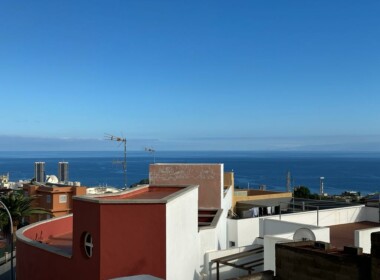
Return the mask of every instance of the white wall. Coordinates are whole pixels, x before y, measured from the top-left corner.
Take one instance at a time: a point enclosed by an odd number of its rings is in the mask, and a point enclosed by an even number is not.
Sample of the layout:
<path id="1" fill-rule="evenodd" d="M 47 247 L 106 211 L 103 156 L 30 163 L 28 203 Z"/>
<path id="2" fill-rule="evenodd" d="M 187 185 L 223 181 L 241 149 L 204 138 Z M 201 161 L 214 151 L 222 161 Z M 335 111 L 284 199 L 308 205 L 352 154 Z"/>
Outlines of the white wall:
<path id="1" fill-rule="evenodd" d="M 219 250 L 225 250 L 228 246 L 228 226 L 227 228 L 228 218 L 227 220 L 228 211 L 232 206 L 232 202 L 233 188 L 229 188 L 225 195 L 223 191 L 222 192 L 221 203 L 222 211 L 217 224 L 215 228 L 201 228 L 199 231 L 199 252 L 198 256 L 199 262 L 199 270 L 201 273 L 205 273 L 205 270 L 209 263 L 205 261 L 205 254 L 208 252 L 213 252 Z M 224 186 L 223 177 L 222 178 L 221 187 L 223 190 Z M 223 165 L 221 165 L 221 171 L 223 174 Z"/>
<path id="2" fill-rule="evenodd" d="M 238 231 L 237 229 L 239 220 L 237 219 L 227 219 L 227 239 L 228 244 L 227 245 L 229 249 L 230 247 L 230 241 L 234 242 L 236 247 L 240 247 L 237 245 L 238 241 Z"/>
<path id="3" fill-rule="evenodd" d="M 366 221 L 377 222 L 379 222 L 379 208 L 369 207 L 365 207 L 366 215 Z"/>
<path id="4" fill-rule="evenodd" d="M 208 263 L 206 260 L 205 256 L 207 252 L 212 252 L 217 251 L 217 245 L 218 243 L 216 230 L 215 228 L 213 229 L 201 229 L 199 232 L 199 253 L 198 258 L 199 264 L 198 262 L 199 270 L 200 274 L 205 274 L 208 269 Z"/>
<path id="5" fill-rule="evenodd" d="M 264 219 L 261 219 L 261 236 L 272 235 L 279 236 L 283 234 L 287 234 L 291 237 L 288 237 L 293 240 L 293 236 L 296 230 L 303 228 L 307 228 L 314 232 L 317 241 L 323 241 L 327 242 L 326 240 L 330 241 L 330 229 L 327 227 L 318 227 L 311 225 L 307 225 L 303 224 L 284 221 Z"/>
<path id="6" fill-rule="evenodd" d="M 367 220 L 366 219 L 366 213 L 365 206 L 355 206 L 351 207 L 348 207 L 336 209 L 332 209 L 324 210 L 319 211 L 320 215 L 319 216 L 319 225 L 322 226 L 328 226 L 342 224 L 358 222 Z"/>
<path id="7" fill-rule="evenodd" d="M 275 244 L 281 242 L 292 242 L 295 231 L 300 228 L 307 228 L 311 230 L 314 234 L 317 241 L 330 242 L 330 229 L 327 227 L 319 227 L 302 224 L 281 221 L 271 220 L 264 220 L 262 224 L 265 224 L 264 235 L 264 268 L 265 270 L 269 269 L 275 271 Z"/>
<path id="8" fill-rule="evenodd" d="M 369 254 L 371 253 L 371 233 L 380 231 L 380 227 L 376 227 L 378 228 L 373 228 L 360 230 L 356 230 L 355 233 L 355 246 L 363 248 L 363 252 Z"/>
<path id="9" fill-rule="evenodd" d="M 221 204 L 223 211 L 219 219 L 219 221 L 217 225 L 218 245 L 218 249 L 219 249 L 223 250 L 228 248 L 228 228 L 227 230 L 228 217 L 227 219 L 229 209 L 231 209 L 232 205 L 233 188 L 229 188 L 226 193 L 227 194 L 222 193 L 223 196 Z"/>
<path id="10" fill-rule="evenodd" d="M 314 234 L 316 238 L 316 241 L 322 241 L 328 243 L 330 243 L 330 228 L 326 227 L 319 227 L 321 228 L 317 228 L 311 229 Z"/>
<path id="11" fill-rule="evenodd" d="M 199 262 L 198 255 L 199 249 L 198 226 L 198 187 L 170 201 L 166 205 L 166 279 L 171 280 L 184 279 L 198 279 Z"/>
<path id="12" fill-rule="evenodd" d="M 247 246 L 251 245 L 256 244 L 256 241 L 259 236 L 259 229 L 260 231 L 259 220 L 261 218 L 250 218 L 246 219 L 240 219 L 236 220 L 232 219 L 229 219 L 228 224 L 228 231 L 229 235 L 227 240 L 235 242 L 235 246 L 238 247 Z"/>
<path id="13" fill-rule="evenodd" d="M 366 221 L 369 214 L 369 210 L 363 205 L 358 205 L 360 206 L 355 206 L 339 208 L 322 210 L 316 211 L 312 211 L 297 213 L 287 214 L 281 215 L 281 220 L 305 224 L 313 225 L 317 225 L 319 220 L 319 226 L 327 226 L 358 222 L 362 221 Z M 265 219 L 279 219 L 279 215 L 274 216 L 269 216 Z"/>
<path id="14" fill-rule="evenodd" d="M 219 219 L 219 221 L 216 227 L 217 239 L 217 248 L 218 250 L 222 250 L 227 249 L 227 219 L 228 211 L 224 210 L 223 211 Z"/>
<path id="15" fill-rule="evenodd" d="M 306 227 L 311 229 L 315 235 L 318 241 L 330 242 L 330 232 L 327 226 L 365 221 L 378 217 L 372 209 L 365 209 L 369 207 L 361 206 L 356 206 L 323 210 L 318 211 L 313 211 L 281 215 L 281 222 L 295 222 L 292 224 L 280 223 L 276 224 L 275 221 L 279 219 L 279 216 L 273 216 L 263 219 L 262 223 L 261 232 L 264 236 L 264 246 L 265 250 L 264 255 L 264 269 L 270 269 L 275 271 L 275 244 L 278 242 L 292 241 L 295 230 L 299 227 Z M 366 246 L 366 242 L 370 242 L 370 238 L 364 232 L 361 237 L 358 237 L 360 244 Z M 277 232 L 282 234 L 269 235 Z M 288 230 L 292 232 L 283 233 Z M 315 226 L 319 223 L 319 228 Z"/>
<path id="16" fill-rule="evenodd" d="M 271 270 L 275 271 L 275 247 L 276 243 L 290 242 L 291 240 L 287 239 L 289 238 L 284 238 L 280 236 L 265 236 L 264 239 L 264 270 Z"/>
<path id="17" fill-rule="evenodd" d="M 320 210 L 317 216 L 317 211 L 310 211 L 306 212 L 281 215 L 281 222 L 279 215 L 268 216 L 264 218 L 254 218 L 234 220 L 230 219 L 228 222 L 228 240 L 235 242 L 237 247 L 255 244 L 259 244 L 258 236 L 264 237 L 265 259 L 265 269 L 275 269 L 275 260 L 274 256 L 275 252 L 275 243 L 283 241 L 292 241 L 294 232 L 299 228 L 304 227 L 310 228 L 314 233 L 318 241 L 330 242 L 330 230 L 327 226 L 364 221 L 378 221 L 379 214 L 377 209 L 360 205 L 358 206 Z M 367 237 L 366 241 L 360 241 L 360 244 L 366 244 L 363 242 L 370 242 L 370 238 Z M 361 236 L 359 240 L 365 240 L 364 233 L 362 238 Z"/>
<path id="18" fill-rule="evenodd" d="M 220 204 L 223 209 L 223 205 L 224 191 L 224 164 L 220 164 L 220 172 L 221 176 L 220 185 L 220 198 L 221 204 Z"/>
<path id="19" fill-rule="evenodd" d="M 228 218 L 227 220 L 228 211 L 232 205 L 232 188 L 229 188 L 221 203 L 222 207 L 222 212 L 220 216 L 217 224 L 215 228 L 201 228 L 199 231 L 199 250 L 200 268 L 203 272 L 204 260 L 204 254 L 207 252 L 219 250 L 223 250 L 227 249 L 228 245 L 228 226 L 227 228 Z"/>
<path id="20" fill-rule="evenodd" d="M 252 246 L 248 246 L 230 249 L 211 252 L 205 254 L 205 261 L 208 265 L 205 270 L 206 279 L 216 279 L 216 263 L 211 263 L 212 260 L 222 257 L 242 252 L 252 249 L 260 247 L 261 246 L 254 245 Z M 231 266 L 220 265 L 220 279 L 228 279 L 246 275 L 249 273 L 247 271 L 231 267 Z M 250 257 L 244 258 L 244 261 L 252 261 L 258 259 L 263 258 L 263 253 L 260 253 Z M 256 271 L 263 271 L 263 265 L 255 268 Z"/>
<path id="21" fill-rule="evenodd" d="M 269 216 L 265 217 L 265 219 L 278 220 L 299 223 L 304 224 L 313 225 L 317 226 L 318 222 L 318 220 L 317 211 L 308 211 L 306 212 L 294 213 L 290 214 L 286 214 Z"/>
<path id="22" fill-rule="evenodd" d="M 224 196 L 224 192 L 222 192 L 223 194 L 222 202 L 221 204 L 223 209 L 227 211 L 232 208 L 233 189 L 232 187 L 231 187 L 229 188 L 228 188 L 226 193 Z"/>

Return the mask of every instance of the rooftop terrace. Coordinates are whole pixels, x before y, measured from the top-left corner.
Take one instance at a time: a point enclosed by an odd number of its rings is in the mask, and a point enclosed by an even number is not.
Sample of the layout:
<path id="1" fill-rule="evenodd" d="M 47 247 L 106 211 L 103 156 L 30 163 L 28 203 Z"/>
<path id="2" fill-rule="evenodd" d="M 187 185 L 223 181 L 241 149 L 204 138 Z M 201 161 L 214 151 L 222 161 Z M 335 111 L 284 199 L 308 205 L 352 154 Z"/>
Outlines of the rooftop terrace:
<path id="1" fill-rule="evenodd" d="M 156 187 L 152 186 L 150 187 L 146 187 L 139 189 L 138 190 L 120 194 L 103 196 L 97 197 L 100 199 L 112 200 L 113 199 L 132 199 L 136 200 L 141 199 L 163 199 L 177 192 L 178 191 L 183 189 L 183 187 Z"/>
<path id="2" fill-rule="evenodd" d="M 364 221 L 362 222 L 350 223 L 331 226 L 329 227 L 330 229 L 330 244 L 339 249 L 343 249 L 344 246 L 348 246 L 349 245 L 353 246 L 355 243 L 355 231 L 358 230 L 380 227 L 380 224 L 374 222 Z"/>
<path id="3" fill-rule="evenodd" d="M 72 232 L 68 232 L 68 233 L 53 235 L 49 236 L 44 240 L 43 240 L 39 242 L 44 243 L 50 246 L 54 247 L 63 251 L 66 252 L 71 255 L 72 253 Z"/>
<path id="4" fill-rule="evenodd" d="M 146 185 L 142 185 L 124 191 L 116 193 L 102 194 L 84 195 L 75 197 L 75 200 L 82 200 L 97 203 L 145 203 L 166 203 L 172 199 L 177 197 L 190 190 L 198 187 L 197 185 L 175 186 L 167 186 L 163 185 L 155 186 Z"/>
<path id="5" fill-rule="evenodd" d="M 73 214 L 66 216 L 40 222 L 21 229 L 16 232 L 18 240 L 30 244 L 34 246 L 66 257 L 71 257 L 72 253 L 72 242 Z"/>
<path id="6" fill-rule="evenodd" d="M 45 250 L 68 257 L 72 257 L 73 237 L 73 215 L 69 215 L 63 217 L 40 222 L 25 228 L 17 235 L 20 240 Z M 109 204 L 117 203 L 120 204 L 134 204 L 165 203 L 198 186 L 154 186 L 144 185 L 121 193 L 101 195 L 90 195 L 75 197 L 75 199 L 96 203 Z M 213 226 L 220 214 L 217 209 L 200 209 L 198 217 L 198 227 L 204 227 Z"/>

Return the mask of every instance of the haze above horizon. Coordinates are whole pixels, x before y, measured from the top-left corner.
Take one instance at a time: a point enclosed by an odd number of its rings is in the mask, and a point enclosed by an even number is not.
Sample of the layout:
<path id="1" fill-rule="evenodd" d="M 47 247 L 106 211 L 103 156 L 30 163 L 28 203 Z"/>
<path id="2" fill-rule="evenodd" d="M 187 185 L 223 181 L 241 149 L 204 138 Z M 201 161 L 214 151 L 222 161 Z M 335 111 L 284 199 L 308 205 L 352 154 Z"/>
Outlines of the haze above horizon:
<path id="1" fill-rule="evenodd" d="M 247 1 L 193 1 L 186 3 L 179 1 L 63 1 L 7 1 L 0 2 L 0 91 L 2 99 L 1 118 L 0 151 L 118 150 L 119 146 L 103 139 L 104 132 L 125 137 L 131 150 L 153 147 L 158 150 L 344 151 L 380 151 L 380 79 L 380 1 L 374 1 Z"/>

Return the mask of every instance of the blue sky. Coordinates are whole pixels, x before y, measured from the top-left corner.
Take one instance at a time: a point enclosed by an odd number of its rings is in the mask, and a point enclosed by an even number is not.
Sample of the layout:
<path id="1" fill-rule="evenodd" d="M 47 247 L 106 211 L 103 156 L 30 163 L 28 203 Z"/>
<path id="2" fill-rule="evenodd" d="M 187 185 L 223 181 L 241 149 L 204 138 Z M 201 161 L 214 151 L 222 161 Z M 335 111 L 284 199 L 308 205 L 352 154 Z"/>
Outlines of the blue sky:
<path id="1" fill-rule="evenodd" d="M 148 145 L 161 150 L 380 150 L 380 1 L 249 1 L 77 1 L 0 1 L 0 78 L 1 114 L 0 150 L 101 150 L 118 148 L 103 139 L 104 133 L 126 136 L 131 150 L 139 150 Z"/>

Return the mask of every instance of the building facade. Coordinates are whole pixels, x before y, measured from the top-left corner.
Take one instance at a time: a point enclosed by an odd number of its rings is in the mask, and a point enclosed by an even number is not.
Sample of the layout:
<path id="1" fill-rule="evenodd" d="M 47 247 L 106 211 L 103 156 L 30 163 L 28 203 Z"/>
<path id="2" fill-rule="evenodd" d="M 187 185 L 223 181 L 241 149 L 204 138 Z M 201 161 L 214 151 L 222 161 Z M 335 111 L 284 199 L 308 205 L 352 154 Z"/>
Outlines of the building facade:
<path id="1" fill-rule="evenodd" d="M 73 203 L 73 196 L 80 195 L 85 195 L 87 187 L 83 186 L 72 186 L 64 185 L 60 186 L 52 185 L 44 185 L 24 184 L 23 187 L 24 192 L 26 195 L 36 197 L 33 203 L 33 207 L 41 208 L 47 211 L 47 214 L 34 214 L 28 218 L 30 223 L 32 223 L 50 218 L 59 217 L 72 213 Z"/>
<path id="2" fill-rule="evenodd" d="M 68 182 L 69 180 L 69 163 L 67 162 L 58 162 L 58 180 L 61 182 Z"/>
<path id="3" fill-rule="evenodd" d="M 41 183 L 45 182 L 45 162 L 35 162 L 34 165 L 34 177 L 36 181 Z"/>

